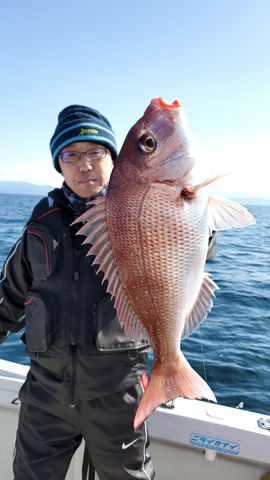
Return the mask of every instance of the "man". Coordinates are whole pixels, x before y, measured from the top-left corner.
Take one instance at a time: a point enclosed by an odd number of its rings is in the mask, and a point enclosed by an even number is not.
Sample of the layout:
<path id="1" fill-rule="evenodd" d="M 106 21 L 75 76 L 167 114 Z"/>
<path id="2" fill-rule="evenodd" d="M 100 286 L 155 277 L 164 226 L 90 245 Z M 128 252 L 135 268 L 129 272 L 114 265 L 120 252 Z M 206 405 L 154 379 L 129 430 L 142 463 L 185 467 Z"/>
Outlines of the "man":
<path id="1" fill-rule="evenodd" d="M 17 328 L 21 318 L 25 314 L 25 333 L 23 337 L 30 360 L 30 372 L 20 392 L 21 405 L 13 469 L 15 480 L 61 480 L 65 478 L 72 456 L 84 438 L 92 461 L 100 480 L 154 479 L 154 473 L 151 460 L 146 451 L 149 442 L 145 423 L 134 432 L 133 419 L 143 393 L 147 355 L 143 341 L 138 347 L 121 330 L 110 295 L 106 294 L 106 282 L 102 283 L 102 277 L 92 265 L 93 258 L 86 257 L 89 247 L 81 245 L 85 237 L 76 235 L 82 224 L 71 225 L 72 221 L 90 207 L 86 204 L 97 195 L 105 195 L 107 186 L 117 152 L 115 137 L 109 121 L 96 110 L 81 105 L 71 105 L 60 112 L 56 129 L 50 143 L 54 167 L 65 178 L 61 189 L 55 189 L 37 204 L 20 239 L 13 248 L 5 263 L 0 283 L 0 341 L 4 340 L 9 331 Z"/>

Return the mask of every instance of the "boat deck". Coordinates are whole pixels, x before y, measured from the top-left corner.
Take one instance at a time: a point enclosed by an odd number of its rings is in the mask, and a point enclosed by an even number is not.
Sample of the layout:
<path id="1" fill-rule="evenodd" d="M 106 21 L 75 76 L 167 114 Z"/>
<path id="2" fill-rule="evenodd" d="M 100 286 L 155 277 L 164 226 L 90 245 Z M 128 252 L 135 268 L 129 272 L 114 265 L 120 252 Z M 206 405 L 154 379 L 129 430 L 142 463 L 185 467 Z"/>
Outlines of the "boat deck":
<path id="1" fill-rule="evenodd" d="M 270 432 L 268 428 L 270 419 L 260 414 L 194 400 L 185 400 L 180 398 L 175 401 L 175 408 L 159 408 L 148 419 L 149 429 L 151 440 L 150 452 L 152 456 L 156 473 L 156 480 L 198 480 L 260 480 L 268 472 L 270 480 Z M 18 392 L 27 372 L 27 367 L 0 360 L 0 424 L 1 480 L 12 480 L 12 457 L 19 410 Z M 66 480 L 79 480 L 81 476 L 83 449 L 83 444 L 74 457 L 71 464 Z M 263 429 L 259 424 L 265 425 Z"/>

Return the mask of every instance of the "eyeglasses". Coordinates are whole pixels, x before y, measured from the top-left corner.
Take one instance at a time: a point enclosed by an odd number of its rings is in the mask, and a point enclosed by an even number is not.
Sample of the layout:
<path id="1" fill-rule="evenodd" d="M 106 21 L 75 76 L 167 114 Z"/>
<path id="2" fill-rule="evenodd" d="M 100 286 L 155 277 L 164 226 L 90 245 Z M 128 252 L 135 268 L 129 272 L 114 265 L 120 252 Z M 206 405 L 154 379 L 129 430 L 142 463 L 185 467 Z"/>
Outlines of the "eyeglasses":
<path id="1" fill-rule="evenodd" d="M 87 159 L 92 161 L 104 159 L 108 152 L 108 150 L 104 147 L 98 147 L 96 148 L 92 148 L 85 152 L 67 151 L 61 153 L 57 156 L 62 160 L 63 163 L 73 163 L 78 161 L 81 159 L 82 155 L 86 155 Z"/>

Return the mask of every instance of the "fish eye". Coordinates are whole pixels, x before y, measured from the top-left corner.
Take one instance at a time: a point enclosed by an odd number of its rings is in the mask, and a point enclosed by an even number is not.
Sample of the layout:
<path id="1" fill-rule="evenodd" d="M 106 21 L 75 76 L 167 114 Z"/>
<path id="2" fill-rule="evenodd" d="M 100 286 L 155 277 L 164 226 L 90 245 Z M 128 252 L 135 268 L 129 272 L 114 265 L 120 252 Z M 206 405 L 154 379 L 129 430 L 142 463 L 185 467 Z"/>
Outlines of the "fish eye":
<path id="1" fill-rule="evenodd" d="M 139 140 L 139 147 L 142 151 L 143 153 L 150 154 L 154 152 L 157 146 L 156 141 L 153 135 L 148 133 L 145 133 Z"/>

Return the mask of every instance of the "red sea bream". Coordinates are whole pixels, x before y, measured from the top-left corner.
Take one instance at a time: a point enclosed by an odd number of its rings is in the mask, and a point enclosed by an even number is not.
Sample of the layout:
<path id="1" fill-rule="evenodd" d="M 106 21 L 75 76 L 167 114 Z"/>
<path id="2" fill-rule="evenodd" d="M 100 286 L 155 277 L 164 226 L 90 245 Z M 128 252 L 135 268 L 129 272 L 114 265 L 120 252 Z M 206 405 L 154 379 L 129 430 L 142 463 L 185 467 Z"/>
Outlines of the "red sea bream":
<path id="1" fill-rule="evenodd" d="M 212 306 L 212 298 L 217 286 L 204 271 L 208 244 L 209 232 L 246 226 L 256 222 L 253 217 L 244 207 L 233 202 L 208 195 L 205 186 L 217 178 L 207 179 L 197 185 L 194 179 L 195 160 L 184 110 L 178 99 L 171 103 L 157 97 L 151 101 L 143 116 L 129 131 L 113 169 L 106 197 L 98 197 L 93 201 L 94 205 L 79 220 L 87 221 L 79 233 L 87 236 L 85 242 L 92 245 L 89 254 L 95 255 L 94 263 L 98 265 L 108 283 L 108 290 L 114 298 L 118 318 L 126 334 L 134 340 L 147 336 L 153 348 L 154 360 L 148 385 L 136 414 L 134 422 L 135 429 L 161 404 L 179 396 L 191 399 L 204 398 L 216 401 L 213 392 L 203 379 L 192 368 L 180 350 L 181 338 L 189 335 L 207 315 Z"/>

